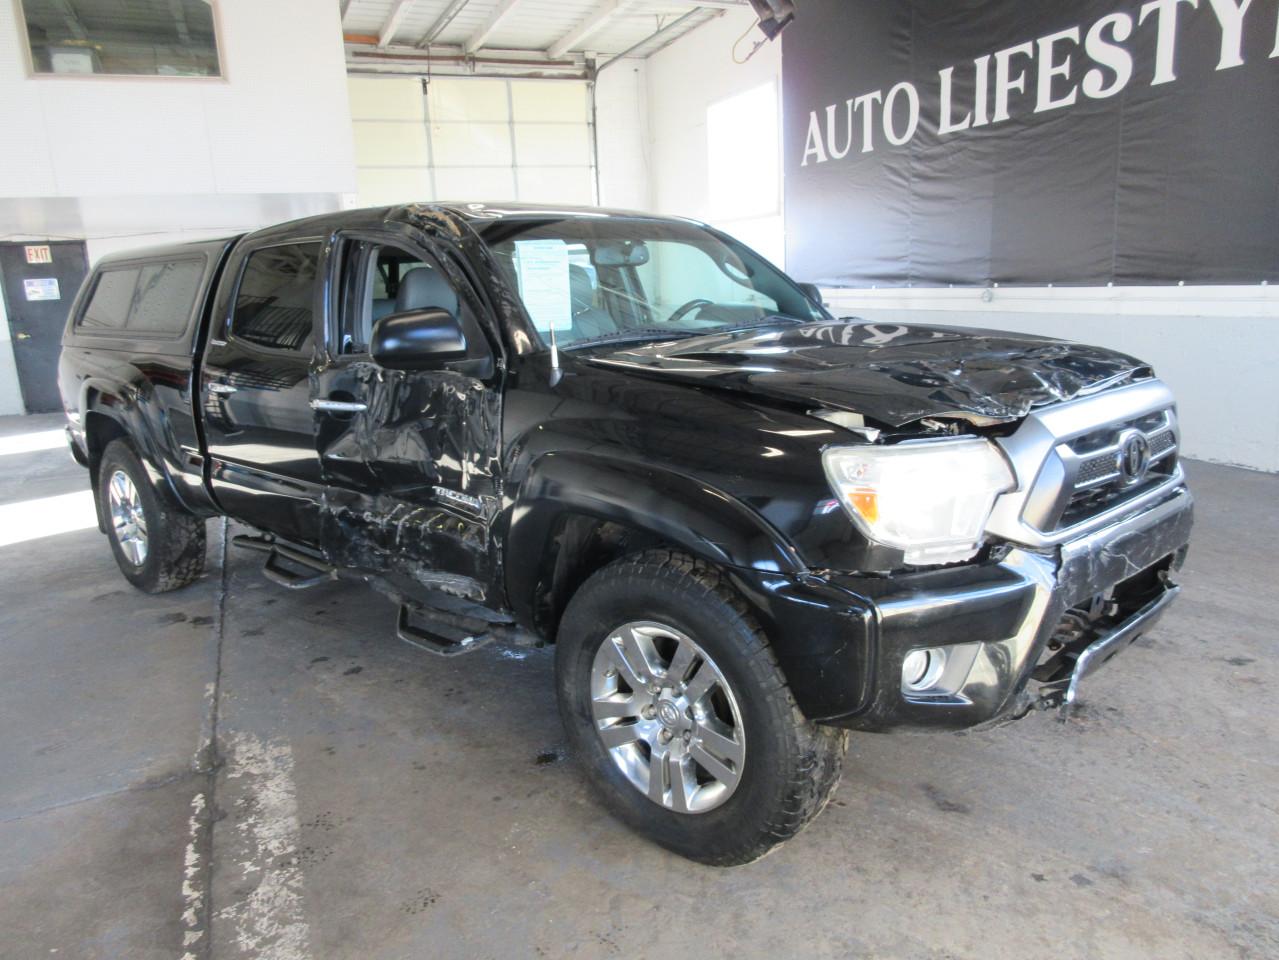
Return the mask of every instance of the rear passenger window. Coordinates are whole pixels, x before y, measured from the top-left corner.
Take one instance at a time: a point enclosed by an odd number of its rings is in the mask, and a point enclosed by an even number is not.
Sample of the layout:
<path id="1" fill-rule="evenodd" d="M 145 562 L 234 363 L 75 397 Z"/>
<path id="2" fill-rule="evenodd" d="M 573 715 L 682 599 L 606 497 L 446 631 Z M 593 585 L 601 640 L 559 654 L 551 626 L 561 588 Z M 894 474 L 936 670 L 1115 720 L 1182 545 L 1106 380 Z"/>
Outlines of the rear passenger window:
<path id="1" fill-rule="evenodd" d="M 140 269 L 135 266 L 126 268 L 105 270 L 101 272 L 96 282 L 92 296 L 77 326 L 87 330 L 121 330 L 127 321 Z"/>
<path id="2" fill-rule="evenodd" d="M 203 261 L 185 260 L 146 264 L 139 273 L 135 303 L 127 324 L 128 329 L 142 334 L 178 335 L 186 330 L 198 293 L 205 266 Z"/>
<path id="3" fill-rule="evenodd" d="M 312 318 L 321 246 L 318 242 L 267 247 L 250 254 L 240 280 L 231 323 L 231 332 L 234 337 L 266 348 L 286 350 L 301 350 L 312 342 Z"/>

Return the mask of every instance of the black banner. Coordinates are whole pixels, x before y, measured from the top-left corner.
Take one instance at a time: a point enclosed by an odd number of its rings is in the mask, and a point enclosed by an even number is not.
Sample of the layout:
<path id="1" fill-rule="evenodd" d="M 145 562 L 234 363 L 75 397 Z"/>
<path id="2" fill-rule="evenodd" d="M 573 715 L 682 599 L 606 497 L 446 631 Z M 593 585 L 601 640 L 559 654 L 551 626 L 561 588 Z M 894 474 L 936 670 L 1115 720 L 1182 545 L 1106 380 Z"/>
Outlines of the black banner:
<path id="1" fill-rule="evenodd" d="M 788 271 L 799 279 L 830 285 L 1247 283 L 1279 280 L 1279 5 L 1273 0 L 914 0 L 803 0 L 783 37 L 784 158 Z"/>

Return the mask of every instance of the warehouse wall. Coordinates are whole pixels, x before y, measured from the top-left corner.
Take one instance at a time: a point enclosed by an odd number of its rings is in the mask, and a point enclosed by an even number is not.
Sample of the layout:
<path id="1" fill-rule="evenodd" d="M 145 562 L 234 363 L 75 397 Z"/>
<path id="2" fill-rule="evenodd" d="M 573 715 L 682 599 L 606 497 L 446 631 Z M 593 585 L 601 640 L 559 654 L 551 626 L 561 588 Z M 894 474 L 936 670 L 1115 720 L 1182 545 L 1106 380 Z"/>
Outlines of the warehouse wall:
<path id="1" fill-rule="evenodd" d="M 718 200 L 711 184 L 711 148 L 708 135 L 708 110 L 736 96 L 773 84 L 774 114 L 757 120 L 777 124 L 780 117 L 781 46 L 769 42 L 744 65 L 733 60 L 733 45 L 755 23 L 752 13 L 745 11 L 728 13 L 698 28 L 648 59 L 646 92 L 651 156 L 651 207 L 657 212 L 691 217 L 715 224 L 780 264 L 784 259 L 784 228 L 780 191 L 780 137 L 773 147 L 772 182 L 753 183 Z M 743 139 L 740 149 L 729 148 L 715 176 L 742 174 L 759 165 L 751 137 L 759 131 L 748 119 L 732 125 L 728 132 Z M 755 191 L 763 191 L 773 198 L 770 212 L 759 214 Z M 739 56 L 745 53 L 756 37 L 752 34 L 739 46 Z M 734 193 L 742 200 L 744 216 L 732 207 Z"/>
<path id="2" fill-rule="evenodd" d="M 826 297 L 836 314 L 886 324 L 917 322 L 1023 331 L 1113 347 L 1149 361 L 1178 393 L 1187 456 L 1275 471 L 1279 470 L 1279 394 L 1272 386 L 1279 363 L 1279 289 L 1258 285 L 1219 287 L 927 289 L 826 290 Z M 780 84 L 781 50 L 777 44 L 766 45 L 745 67 L 734 64 L 727 51 L 753 20 L 749 14 L 730 14 L 688 35 L 649 60 L 647 91 L 652 151 L 652 203 L 658 211 L 710 219 L 706 111 L 718 100 L 770 79 Z M 735 231 L 780 264 L 784 218 L 780 215 L 757 236 Z"/>
<path id="3" fill-rule="evenodd" d="M 218 3 L 223 79 L 29 76 L 13 3 L 0 1 L 0 129 L 6 131 L 0 157 L 0 240 L 85 239 L 91 263 L 109 251 L 178 239 L 226 235 L 272 222 L 341 208 L 343 195 L 356 190 L 344 57 L 337 4 L 302 0 L 222 0 Z M 6 321 L 0 334 L 0 414 L 21 412 Z"/>

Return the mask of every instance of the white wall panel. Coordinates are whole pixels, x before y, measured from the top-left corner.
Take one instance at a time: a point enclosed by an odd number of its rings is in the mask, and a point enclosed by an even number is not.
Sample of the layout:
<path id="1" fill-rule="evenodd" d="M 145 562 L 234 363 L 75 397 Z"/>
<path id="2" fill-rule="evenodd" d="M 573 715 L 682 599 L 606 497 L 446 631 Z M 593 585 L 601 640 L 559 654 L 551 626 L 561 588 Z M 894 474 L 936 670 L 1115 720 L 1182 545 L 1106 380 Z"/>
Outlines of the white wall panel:
<path id="1" fill-rule="evenodd" d="M 431 122 L 507 122 L 510 118 L 509 99 L 506 82 L 501 80 L 437 78 L 431 81 L 428 87 L 427 100 Z"/>
<path id="2" fill-rule="evenodd" d="M 524 121 L 563 122 L 580 124 L 587 121 L 589 110 L 588 90 L 585 84 L 535 80 L 531 81 L 515 81 L 511 83 L 511 97 L 516 119 Z"/>
<path id="3" fill-rule="evenodd" d="M 351 105 L 359 175 L 359 204 L 372 205 L 433 199 L 525 201 L 590 204 L 594 197 L 588 90 L 585 83 L 572 81 L 514 81 L 462 78 L 434 79 L 424 91 L 417 78 L 351 78 Z"/>
<path id="4" fill-rule="evenodd" d="M 580 205 L 592 205 L 593 199 L 589 168 L 553 167 L 528 167 L 521 165 L 516 169 L 519 194 L 521 198 L 533 199 L 542 198 L 551 202 Z"/>
<path id="5" fill-rule="evenodd" d="M 226 75 L 224 79 L 85 77 L 28 77 L 13 4 L 0 2 L 0 129 L 5 130 L 5 148 L 0 153 L 0 196 L 67 197 L 140 193 L 350 192 L 355 186 L 344 57 L 336 5 L 305 0 L 220 0 L 221 48 Z"/>
<path id="6" fill-rule="evenodd" d="M 438 200 L 459 202 L 479 200 L 492 201 L 511 201 L 517 198 L 513 169 L 509 168 L 436 168 L 434 175 Z"/>
<path id="7" fill-rule="evenodd" d="M 580 122 L 576 124 L 552 123 L 528 124 L 518 123 L 514 124 L 515 155 L 519 165 L 558 166 L 573 165 L 589 167 L 591 162 L 591 147 L 589 127 Z"/>
<path id="8" fill-rule="evenodd" d="M 356 121 L 355 152 L 356 163 L 360 166 L 428 166 L 430 159 L 425 124 L 400 121 Z"/>
<path id="9" fill-rule="evenodd" d="M 509 124 L 479 123 L 431 123 L 431 140 L 434 162 L 438 166 L 509 166 L 512 162 L 511 138 Z"/>

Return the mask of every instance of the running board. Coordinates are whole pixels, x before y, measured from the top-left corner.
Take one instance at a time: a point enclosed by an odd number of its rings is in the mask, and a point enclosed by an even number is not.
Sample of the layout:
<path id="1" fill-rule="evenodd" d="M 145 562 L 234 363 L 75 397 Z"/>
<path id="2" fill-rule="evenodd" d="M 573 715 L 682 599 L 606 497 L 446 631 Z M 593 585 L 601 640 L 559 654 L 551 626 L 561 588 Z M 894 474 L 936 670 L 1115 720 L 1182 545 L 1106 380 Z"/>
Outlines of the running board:
<path id="1" fill-rule="evenodd" d="M 461 617 L 402 604 L 399 608 L 396 633 L 399 639 L 413 646 L 436 655 L 448 657 L 457 656 L 475 651 L 498 639 L 500 625 L 486 625 L 489 629 L 478 632 L 466 628 L 469 618 Z M 412 622 L 415 616 L 431 617 L 432 629 L 417 626 Z"/>
<path id="2" fill-rule="evenodd" d="M 267 553 L 263 568 L 263 575 L 274 583 L 292 590 L 305 589 L 336 578 L 336 570 L 319 558 L 266 537 L 256 537 L 242 534 L 233 537 L 232 544 L 239 547 Z M 297 570 L 283 564 L 283 560 L 303 570 Z"/>

